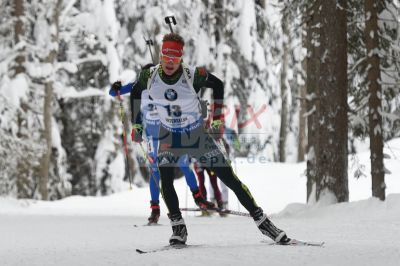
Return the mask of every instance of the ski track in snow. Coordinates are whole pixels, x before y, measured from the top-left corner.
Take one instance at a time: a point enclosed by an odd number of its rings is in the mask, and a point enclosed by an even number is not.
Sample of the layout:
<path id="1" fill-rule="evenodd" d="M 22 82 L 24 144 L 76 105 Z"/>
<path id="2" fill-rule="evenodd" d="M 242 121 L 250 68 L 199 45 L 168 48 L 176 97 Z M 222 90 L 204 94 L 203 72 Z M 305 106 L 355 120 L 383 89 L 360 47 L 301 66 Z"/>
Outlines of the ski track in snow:
<path id="1" fill-rule="evenodd" d="M 373 207 L 375 200 L 369 200 L 358 204 L 365 211 L 362 216 L 352 211 L 355 203 L 300 212 L 296 214 L 277 216 L 274 220 L 277 225 L 285 229 L 289 236 L 304 240 L 325 241 L 325 247 L 303 247 L 271 246 L 262 242 L 265 238 L 258 230 L 251 219 L 240 217 L 221 218 L 216 215 L 212 217 L 186 217 L 188 229 L 188 244 L 202 246 L 185 249 L 164 251 L 147 254 L 137 254 L 134 249 L 149 250 L 167 245 L 171 230 L 168 219 L 164 218 L 159 222 L 166 226 L 148 227 L 144 226 L 134 227 L 146 223 L 144 217 L 110 216 L 0 215 L 0 265 L 203 265 L 353 265 L 397 265 L 400 258 L 400 229 L 400 215 L 397 210 L 400 205 L 400 195 L 392 198 L 392 204 L 380 211 Z"/>

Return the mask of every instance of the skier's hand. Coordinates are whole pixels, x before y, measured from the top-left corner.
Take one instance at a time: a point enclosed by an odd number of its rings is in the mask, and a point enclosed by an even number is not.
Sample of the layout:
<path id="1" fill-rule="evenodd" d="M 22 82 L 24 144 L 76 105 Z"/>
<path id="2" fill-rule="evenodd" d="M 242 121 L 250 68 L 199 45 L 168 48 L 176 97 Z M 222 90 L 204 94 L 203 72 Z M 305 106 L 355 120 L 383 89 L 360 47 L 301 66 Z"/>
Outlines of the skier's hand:
<path id="1" fill-rule="evenodd" d="M 143 129 L 142 125 L 138 124 L 134 124 L 132 127 L 131 136 L 132 141 L 137 143 L 141 143 L 143 140 L 142 135 Z"/>
<path id="2" fill-rule="evenodd" d="M 221 139 L 223 135 L 224 131 L 224 123 L 223 119 L 216 119 L 211 122 L 210 127 L 208 131 L 211 136 L 212 136 L 217 140 Z"/>
<path id="3" fill-rule="evenodd" d="M 224 131 L 224 114 L 222 108 L 223 110 L 223 105 L 221 102 L 217 101 L 212 105 L 212 121 L 209 126 L 209 134 L 211 135 L 217 140 L 221 139 L 223 135 Z"/>
<path id="4" fill-rule="evenodd" d="M 115 91 L 116 92 L 120 91 L 122 86 L 122 85 L 121 81 L 117 81 L 113 83 L 111 87 L 111 89 Z"/>

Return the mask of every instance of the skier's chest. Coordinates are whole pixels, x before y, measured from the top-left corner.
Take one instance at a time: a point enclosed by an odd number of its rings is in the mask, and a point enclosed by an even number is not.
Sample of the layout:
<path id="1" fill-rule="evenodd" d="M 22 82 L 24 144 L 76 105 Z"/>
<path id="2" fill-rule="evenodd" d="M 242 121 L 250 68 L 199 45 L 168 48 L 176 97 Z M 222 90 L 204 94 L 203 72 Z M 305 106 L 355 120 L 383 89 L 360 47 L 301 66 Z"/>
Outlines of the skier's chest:
<path id="1" fill-rule="evenodd" d="M 183 75 L 179 78 L 177 82 L 171 85 L 166 83 L 157 75 L 152 82 L 149 92 L 151 99 L 157 104 L 163 104 L 178 103 L 187 101 L 191 101 L 197 99 L 197 95 L 189 85 L 188 85 L 186 80 Z"/>

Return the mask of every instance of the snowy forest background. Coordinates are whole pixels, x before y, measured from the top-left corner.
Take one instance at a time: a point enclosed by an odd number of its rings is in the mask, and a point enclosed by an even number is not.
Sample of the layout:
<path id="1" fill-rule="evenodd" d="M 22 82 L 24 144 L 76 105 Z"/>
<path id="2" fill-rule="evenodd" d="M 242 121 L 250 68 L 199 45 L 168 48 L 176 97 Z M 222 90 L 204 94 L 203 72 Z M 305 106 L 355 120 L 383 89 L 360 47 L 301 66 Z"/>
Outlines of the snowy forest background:
<path id="1" fill-rule="evenodd" d="M 178 23 L 175 30 L 186 39 L 184 60 L 190 65 L 205 66 L 225 82 L 227 113 L 227 126 L 232 127 L 240 133 L 242 145 L 236 152 L 236 156 L 264 156 L 269 161 L 294 162 L 307 160 L 307 193 L 309 201 L 318 201 L 325 195 L 333 195 L 332 201 L 348 201 L 348 195 L 348 155 L 357 153 L 357 141 L 370 139 L 372 179 L 372 195 L 385 200 L 384 175 L 388 172 L 383 163 L 383 145 L 389 140 L 400 136 L 400 2 L 396 0 L 315 0 L 311 1 L 265 0 L 204 0 L 200 1 L 172 0 L 149 1 L 145 0 L 63 0 L 0 0 L 0 195 L 24 198 L 55 200 L 71 195 L 106 195 L 122 190 L 127 170 L 132 173 L 136 185 L 141 186 L 149 179 L 145 168 L 138 165 L 139 149 L 129 141 L 131 169 L 126 168 L 121 139 L 122 128 L 118 113 L 118 102 L 107 95 L 110 84 L 120 79 L 123 83 L 134 80 L 141 67 L 151 61 L 144 37 L 155 40 L 155 55 L 163 35 L 170 32 L 163 18 L 168 15 L 174 15 Z M 354 176 L 360 177 L 365 174 L 360 164 Z M 124 97 L 125 110 L 128 110 L 128 97 Z M 251 120 L 258 111 L 258 124 Z M 206 90 L 203 97 L 211 97 Z"/>

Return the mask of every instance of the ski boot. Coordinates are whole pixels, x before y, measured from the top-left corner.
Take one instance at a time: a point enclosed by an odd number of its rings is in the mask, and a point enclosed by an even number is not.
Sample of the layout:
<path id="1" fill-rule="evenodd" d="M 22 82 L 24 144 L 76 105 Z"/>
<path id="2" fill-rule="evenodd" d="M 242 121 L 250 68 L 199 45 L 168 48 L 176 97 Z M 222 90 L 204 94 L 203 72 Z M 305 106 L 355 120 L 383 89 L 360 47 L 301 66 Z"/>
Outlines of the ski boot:
<path id="1" fill-rule="evenodd" d="M 150 217 L 148 219 L 148 225 L 156 225 L 158 222 L 160 215 L 160 209 L 159 202 L 154 201 L 150 201 L 151 205 L 150 208 L 152 209 Z"/>
<path id="2" fill-rule="evenodd" d="M 217 202 L 217 204 L 218 208 L 222 210 L 226 208 L 226 203 L 225 203 L 221 201 Z M 221 213 L 221 212 L 219 213 L 220 217 L 227 217 L 227 214 L 225 213 Z"/>
<path id="3" fill-rule="evenodd" d="M 284 245 L 290 242 L 290 238 L 287 237 L 285 232 L 282 230 L 278 228 L 268 219 L 267 215 L 263 213 L 263 210 L 259 207 L 252 213 L 251 214 L 257 226 L 262 233 L 263 234 L 267 236 L 277 243 L 280 244 Z"/>
<path id="4" fill-rule="evenodd" d="M 187 240 L 187 229 L 184 221 L 181 215 L 181 213 L 176 213 L 178 214 L 168 215 L 171 221 L 171 224 L 173 233 L 169 240 L 170 245 L 185 245 L 185 244 Z"/>
<path id="5" fill-rule="evenodd" d="M 205 210 L 201 210 L 201 214 L 198 216 L 196 217 L 210 217 L 212 215 L 209 211 Z"/>
<path id="6" fill-rule="evenodd" d="M 203 196 L 199 190 L 196 190 L 192 192 L 194 200 L 196 204 L 200 209 L 204 210 L 211 209 L 215 208 L 215 207 L 214 203 L 207 201 Z"/>

